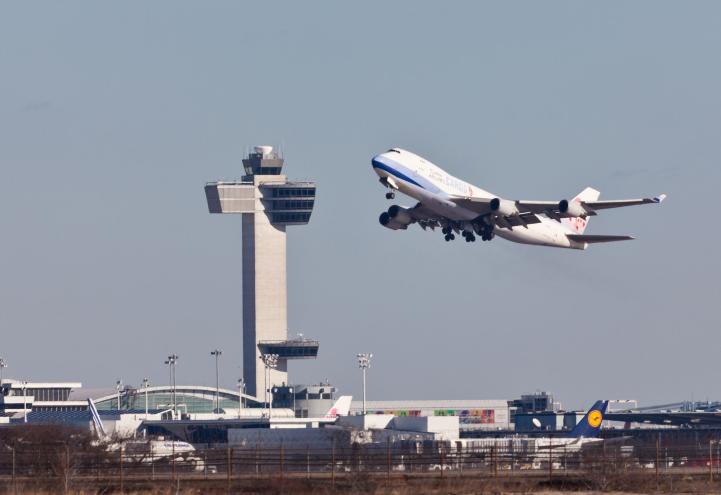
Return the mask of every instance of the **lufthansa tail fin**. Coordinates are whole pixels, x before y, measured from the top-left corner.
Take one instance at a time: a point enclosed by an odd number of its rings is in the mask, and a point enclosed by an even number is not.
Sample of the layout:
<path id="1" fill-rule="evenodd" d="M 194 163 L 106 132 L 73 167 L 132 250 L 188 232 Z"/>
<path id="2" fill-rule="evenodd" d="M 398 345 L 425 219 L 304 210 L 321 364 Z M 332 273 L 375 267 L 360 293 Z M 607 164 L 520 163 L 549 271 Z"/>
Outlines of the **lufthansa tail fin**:
<path id="1" fill-rule="evenodd" d="M 572 217 L 570 218 L 562 218 L 561 223 L 574 233 L 583 234 L 587 226 L 590 217 L 580 218 L 582 217 Z M 599 200 L 600 192 L 590 187 L 587 187 L 575 197 L 572 201 L 578 203 Z"/>
<path id="2" fill-rule="evenodd" d="M 579 437 L 590 438 L 597 437 L 608 405 L 608 400 L 603 401 L 599 400 L 591 407 L 583 418 L 571 431 L 569 435 L 572 437 Z"/>

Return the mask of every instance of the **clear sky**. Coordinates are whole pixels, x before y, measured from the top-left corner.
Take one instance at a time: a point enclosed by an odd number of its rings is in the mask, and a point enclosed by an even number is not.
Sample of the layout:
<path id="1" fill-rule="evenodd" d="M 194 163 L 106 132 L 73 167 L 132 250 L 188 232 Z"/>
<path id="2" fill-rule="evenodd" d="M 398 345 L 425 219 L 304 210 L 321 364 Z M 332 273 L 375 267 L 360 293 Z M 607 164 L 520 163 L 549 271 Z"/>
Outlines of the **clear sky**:
<path id="1" fill-rule="evenodd" d="M 330 379 L 344 393 L 361 394 L 356 352 L 374 352 L 369 378 L 369 398 L 509 398 L 539 389 L 550 390 L 568 407 L 583 407 L 597 398 L 636 398 L 646 404 L 687 399 L 720 398 L 720 231 L 716 219 L 721 172 L 721 9 L 719 2 L 256 2 L 88 2 L 3 2 L 0 6 L 0 353 L 10 364 L 5 376 L 38 380 L 79 380 L 89 387 L 112 387 L 118 378 L 137 385 L 145 375 L 158 384 L 168 382 L 163 360 L 171 352 L 179 353 L 178 381 L 213 384 L 211 349 L 222 347 L 221 382 L 233 387 L 241 369 L 241 218 L 208 215 L 203 191 L 204 181 L 240 177 L 243 151 L 254 144 L 283 144 L 290 178 L 317 180 L 318 198 L 310 226 L 288 228 L 289 328 L 322 341 L 319 360 L 291 364 L 292 380 L 299 383 Z M 372 156 L 394 145 L 413 150 L 461 178 L 505 197 L 552 200 L 569 197 L 590 184 L 609 199 L 669 193 L 666 204 L 605 212 L 591 221 L 587 234 L 637 234 L 637 241 L 596 246 L 585 252 L 528 247 L 505 242 L 445 243 L 440 233 L 383 230 L 376 218 L 389 204 L 369 162 Z"/>

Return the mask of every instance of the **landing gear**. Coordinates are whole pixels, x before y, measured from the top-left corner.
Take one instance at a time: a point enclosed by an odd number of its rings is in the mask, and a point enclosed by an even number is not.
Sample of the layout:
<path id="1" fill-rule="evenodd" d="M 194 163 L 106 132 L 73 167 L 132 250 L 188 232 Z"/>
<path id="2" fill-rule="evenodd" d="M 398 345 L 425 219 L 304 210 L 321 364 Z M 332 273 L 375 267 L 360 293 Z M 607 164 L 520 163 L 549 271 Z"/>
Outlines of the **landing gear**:
<path id="1" fill-rule="evenodd" d="M 462 234 L 467 242 L 475 242 L 476 239 L 474 234 L 471 232 L 469 232 L 463 231 Z"/>
<path id="2" fill-rule="evenodd" d="M 495 236 L 493 232 L 493 227 L 488 225 L 483 225 L 481 228 L 481 233 L 480 231 L 481 239 L 484 241 L 488 241 L 492 240 Z"/>
<path id="3" fill-rule="evenodd" d="M 444 236 L 446 242 L 450 241 L 455 239 L 455 235 L 451 233 L 449 233 Z"/>
<path id="4" fill-rule="evenodd" d="M 393 192 L 387 192 L 385 195 L 386 199 L 387 199 L 391 200 L 395 198 L 395 193 Z"/>

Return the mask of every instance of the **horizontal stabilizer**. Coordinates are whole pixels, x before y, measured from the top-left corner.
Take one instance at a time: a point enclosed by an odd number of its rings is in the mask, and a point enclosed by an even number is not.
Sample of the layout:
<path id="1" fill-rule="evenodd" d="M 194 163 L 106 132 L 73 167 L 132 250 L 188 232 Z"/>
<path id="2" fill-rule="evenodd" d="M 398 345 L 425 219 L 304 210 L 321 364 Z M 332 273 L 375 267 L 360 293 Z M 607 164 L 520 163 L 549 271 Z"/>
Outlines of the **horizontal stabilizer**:
<path id="1" fill-rule="evenodd" d="M 635 237 L 624 235 L 585 235 L 567 234 L 568 239 L 575 242 L 592 244 L 597 243 L 614 242 L 618 241 L 633 240 Z"/>

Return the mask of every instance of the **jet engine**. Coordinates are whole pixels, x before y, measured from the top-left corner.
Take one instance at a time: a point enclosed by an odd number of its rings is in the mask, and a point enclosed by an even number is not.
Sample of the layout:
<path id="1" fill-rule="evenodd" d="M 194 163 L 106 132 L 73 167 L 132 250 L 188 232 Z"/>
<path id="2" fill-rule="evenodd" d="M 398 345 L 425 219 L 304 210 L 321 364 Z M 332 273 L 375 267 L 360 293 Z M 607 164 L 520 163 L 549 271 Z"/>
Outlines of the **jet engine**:
<path id="1" fill-rule="evenodd" d="M 588 215 L 588 211 L 580 204 L 576 202 L 570 202 L 564 199 L 559 202 L 558 207 L 559 211 L 565 216 L 570 217 L 585 217 Z"/>
<path id="2" fill-rule="evenodd" d="M 400 223 L 395 220 L 391 218 L 388 212 L 382 212 L 379 218 L 379 221 L 381 225 L 392 230 L 405 229 L 407 228 L 407 224 Z"/>
<path id="3" fill-rule="evenodd" d="M 391 220 L 401 224 L 407 225 L 413 222 L 414 220 L 413 216 L 410 210 L 401 206 L 397 205 L 392 205 L 388 210 L 388 214 Z"/>
<path id="4" fill-rule="evenodd" d="M 516 206 L 515 202 L 498 198 L 495 198 L 490 201 L 489 205 L 492 211 L 500 215 L 505 216 L 509 216 L 518 215 L 519 211 Z"/>

